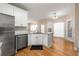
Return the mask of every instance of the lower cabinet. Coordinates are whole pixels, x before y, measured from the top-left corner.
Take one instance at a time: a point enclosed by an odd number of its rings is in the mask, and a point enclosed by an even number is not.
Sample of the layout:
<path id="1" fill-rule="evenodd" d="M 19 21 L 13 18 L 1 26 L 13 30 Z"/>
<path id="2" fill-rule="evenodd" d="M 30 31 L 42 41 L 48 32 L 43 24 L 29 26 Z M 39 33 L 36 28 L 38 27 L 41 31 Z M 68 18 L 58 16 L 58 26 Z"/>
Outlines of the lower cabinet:
<path id="1" fill-rule="evenodd" d="M 33 34 L 35 35 L 31 35 L 31 45 L 42 45 L 42 41 L 43 43 L 42 38 L 43 36 L 40 34 Z"/>
<path id="2" fill-rule="evenodd" d="M 49 48 L 50 47 L 52 46 L 52 42 L 53 38 L 52 39 L 53 34 L 51 33 L 49 34 L 28 34 L 28 43 L 29 47 L 31 45 L 42 45 Z"/>
<path id="3" fill-rule="evenodd" d="M 28 35 L 27 34 L 25 35 L 16 35 L 16 48 L 17 50 L 21 49 L 25 47 L 27 47 L 28 43 Z"/>

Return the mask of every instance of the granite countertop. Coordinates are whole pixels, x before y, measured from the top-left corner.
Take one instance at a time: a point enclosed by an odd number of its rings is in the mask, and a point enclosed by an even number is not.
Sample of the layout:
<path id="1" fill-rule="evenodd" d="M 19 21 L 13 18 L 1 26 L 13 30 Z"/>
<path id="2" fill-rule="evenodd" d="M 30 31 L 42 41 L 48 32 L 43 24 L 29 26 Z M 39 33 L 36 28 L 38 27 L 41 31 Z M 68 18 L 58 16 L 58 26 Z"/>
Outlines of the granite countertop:
<path id="1" fill-rule="evenodd" d="M 31 34 L 54 34 L 51 32 L 47 32 L 49 33 L 28 33 Z"/>
<path id="2" fill-rule="evenodd" d="M 28 34 L 28 32 L 24 31 L 15 31 L 15 35 L 17 35 Z"/>
<path id="3" fill-rule="evenodd" d="M 30 33 L 26 31 L 20 31 L 22 30 L 18 31 L 15 31 L 15 35 L 19 35 L 26 34 L 53 34 L 53 32 L 41 33 L 32 33 L 34 32 Z"/>

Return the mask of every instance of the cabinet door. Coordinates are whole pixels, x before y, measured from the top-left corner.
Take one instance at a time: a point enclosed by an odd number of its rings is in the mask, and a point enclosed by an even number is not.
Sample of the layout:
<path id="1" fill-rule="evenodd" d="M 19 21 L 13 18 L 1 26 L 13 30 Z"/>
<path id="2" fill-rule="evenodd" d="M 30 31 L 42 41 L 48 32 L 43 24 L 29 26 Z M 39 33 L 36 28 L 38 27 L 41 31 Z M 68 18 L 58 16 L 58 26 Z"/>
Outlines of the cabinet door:
<path id="1" fill-rule="evenodd" d="M 36 36 L 37 35 L 33 34 L 35 35 L 31 34 L 31 45 L 36 45 L 36 39 L 37 41 Z"/>
<path id="2" fill-rule="evenodd" d="M 14 16 L 14 7 L 12 5 L 5 3 L 1 4 L 0 5 L 1 6 L 0 9 L 1 13 L 2 13 Z"/>
<path id="3" fill-rule="evenodd" d="M 28 46 L 31 45 L 31 34 L 28 34 Z"/>
<path id="4" fill-rule="evenodd" d="M 51 47 L 53 43 L 53 34 L 49 34 L 48 37 L 48 46 Z"/>
<path id="5" fill-rule="evenodd" d="M 36 44 L 38 45 L 42 45 L 43 43 L 42 39 L 43 41 L 43 36 L 41 34 L 37 34 L 36 37 Z"/>
<path id="6" fill-rule="evenodd" d="M 27 22 L 27 11 L 24 10 L 16 7 L 14 9 L 15 21 L 15 26 L 26 26 Z"/>
<path id="7" fill-rule="evenodd" d="M 43 44 L 42 41 L 43 43 L 42 39 L 43 41 L 42 36 L 41 34 L 32 34 L 31 37 L 31 44 L 34 45 L 42 45 Z"/>
<path id="8" fill-rule="evenodd" d="M 0 3 L 0 13 L 2 13 L 2 8 L 3 6 L 2 5 L 4 4 Z"/>
<path id="9" fill-rule="evenodd" d="M 47 47 L 48 47 L 48 35 L 43 35 L 43 45 Z"/>

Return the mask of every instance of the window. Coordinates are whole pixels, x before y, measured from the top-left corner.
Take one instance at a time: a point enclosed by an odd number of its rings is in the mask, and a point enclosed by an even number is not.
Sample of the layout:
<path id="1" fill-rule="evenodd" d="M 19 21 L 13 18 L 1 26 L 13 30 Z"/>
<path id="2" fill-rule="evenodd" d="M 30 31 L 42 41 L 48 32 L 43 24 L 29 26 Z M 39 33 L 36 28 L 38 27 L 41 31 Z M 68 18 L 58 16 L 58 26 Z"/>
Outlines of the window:
<path id="1" fill-rule="evenodd" d="M 68 27 L 67 25 L 68 29 L 67 27 L 68 31 L 68 37 L 71 38 L 72 38 L 72 21 L 68 21 Z"/>
<path id="2" fill-rule="evenodd" d="M 41 32 L 44 33 L 45 31 L 44 27 L 45 29 L 45 27 L 42 23 L 41 28 Z"/>
<path id="3" fill-rule="evenodd" d="M 37 24 L 32 24 L 31 26 L 31 30 L 32 32 L 36 32 L 37 30 Z"/>
<path id="4" fill-rule="evenodd" d="M 57 22 L 59 23 L 54 23 L 54 36 L 60 37 L 64 37 L 64 22 Z"/>

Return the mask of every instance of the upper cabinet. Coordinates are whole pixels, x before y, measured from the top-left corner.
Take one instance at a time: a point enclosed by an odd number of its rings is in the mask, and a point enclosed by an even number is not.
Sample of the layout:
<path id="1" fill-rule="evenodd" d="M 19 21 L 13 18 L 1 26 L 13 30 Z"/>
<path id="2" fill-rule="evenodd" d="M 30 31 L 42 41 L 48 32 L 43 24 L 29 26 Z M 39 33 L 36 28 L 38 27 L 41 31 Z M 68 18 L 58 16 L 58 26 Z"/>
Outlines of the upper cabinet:
<path id="1" fill-rule="evenodd" d="M 22 9 L 15 7 L 14 8 L 15 21 L 15 26 L 27 26 L 27 16 L 28 12 Z"/>
<path id="2" fill-rule="evenodd" d="M 2 5 L 0 2 L 0 13 L 7 14 L 8 15 L 15 16 L 15 26 L 27 26 L 27 18 L 28 12 L 25 10 L 12 5 L 6 3 L 2 3 Z"/>
<path id="3" fill-rule="evenodd" d="M 6 3 L 2 3 L 1 5 L 0 3 L 0 13 L 2 13 L 6 14 L 11 15 L 13 16 L 14 14 L 14 10 L 13 6 L 10 5 Z"/>

